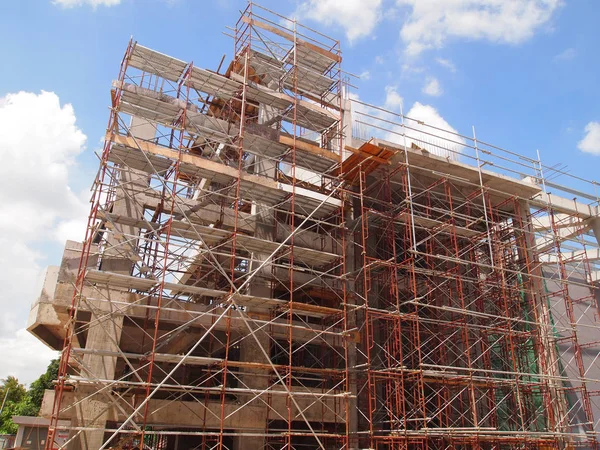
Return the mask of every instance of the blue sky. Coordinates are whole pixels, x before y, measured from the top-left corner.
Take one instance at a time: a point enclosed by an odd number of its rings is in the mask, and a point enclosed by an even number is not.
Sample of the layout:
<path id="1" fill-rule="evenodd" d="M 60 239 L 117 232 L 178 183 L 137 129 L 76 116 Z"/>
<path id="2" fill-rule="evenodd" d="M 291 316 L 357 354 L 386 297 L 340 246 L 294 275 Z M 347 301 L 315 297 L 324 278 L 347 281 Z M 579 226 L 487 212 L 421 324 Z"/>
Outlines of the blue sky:
<path id="1" fill-rule="evenodd" d="M 234 41 L 223 33 L 235 23 L 245 0 L 22 0 L 0 3 L 0 58 L 0 153 L 2 157 L 0 200 L 9 205 L 0 216 L 0 242 L 10 247 L 10 255 L 0 256 L 0 300 L 4 313 L 1 319 L 0 357 L 9 362 L 0 367 L 0 379 L 13 373 L 28 383 L 43 370 L 51 354 L 23 331 L 30 303 L 39 291 L 39 279 L 46 264 L 59 264 L 64 238 L 80 238 L 88 190 L 97 167 L 96 156 L 107 123 L 111 81 L 117 77 L 120 62 L 131 35 L 145 46 L 210 69 L 216 69 L 223 54 L 230 60 Z M 553 0 L 264 0 L 261 4 L 284 15 L 295 15 L 308 25 L 341 40 L 344 70 L 362 76 L 354 82 L 363 101 L 416 111 L 415 104 L 461 133 L 470 134 L 474 124 L 479 138 L 534 158 L 538 148 L 546 165 L 565 163 L 571 172 L 585 178 L 596 179 L 600 160 L 600 101 L 598 53 L 600 5 L 596 0 L 559 1 Z M 14 218 L 17 214 L 28 218 L 28 227 Z"/>

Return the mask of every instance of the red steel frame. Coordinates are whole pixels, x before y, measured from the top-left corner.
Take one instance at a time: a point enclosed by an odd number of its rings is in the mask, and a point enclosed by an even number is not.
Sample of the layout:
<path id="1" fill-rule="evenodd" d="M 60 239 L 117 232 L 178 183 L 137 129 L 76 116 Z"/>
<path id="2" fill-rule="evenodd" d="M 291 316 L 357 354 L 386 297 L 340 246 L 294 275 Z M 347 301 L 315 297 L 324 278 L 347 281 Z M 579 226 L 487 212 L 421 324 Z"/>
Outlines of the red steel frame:
<path id="1" fill-rule="evenodd" d="M 222 319 L 226 322 L 225 358 L 219 370 L 211 376 L 211 368 L 207 369 L 207 378 L 220 377 L 220 430 L 203 429 L 197 432 L 179 431 L 163 432 L 152 430 L 150 399 L 172 380 L 175 369 L 168 373 L 157 361 L 158 348 L 164 344 L 165 338 L 161 316 L 167 281 L 172 282 L 177 270 L 176 250 L 171 250 L 172 226 L 176 213 L 182 209 L 181 198 L 185 198 L 188 189 L 185 182 L 180 188 L 182 155 L 188 154 L 192 142 L 186 130 L 186 108 L 171 128 L 168 148 L 176 150 L 179 156 L 166 173 L 155 172 L 152 176 L 162 180 L 162 200 L 151 221 L 161 224 L 159 232 L 146 234 L 140 247 L 142 266 L 159 281 L 148 294 L 148 307 L 155 298 L 156 306 L 146 309 L 141 346 L 149 349 L 133 369 L 136 376 L 146 378 L 134 388 L 142 393 L 133 397 L 133 404 L 121 406 L 134 410 L 128 421 L 103 429 L 112 436 L 104 446 L 121 436 L 131 436 L 139 442 L 151 442 L 159 446 L 169 434 L 202 435 L 202 448 L 228 448 L 224 438 L 233 435 L 226 423 L 226 406 L 230 400 L 230 373 L 238 364 L 231 367 L 230 352 L 239 345 L 239 338 L 234 338 L 232 319 L 238 310 L 234 299 L 245 281 L 236 279 L 240 257 L 237 240 L 241 231 L 238 226 L 243 197 L 240 175 L 235 183 L 232 206 L 234 223 L 229 246 L 229 300 L 231 304 L 215 321 Z M 289 262 L 288 309 L 278 315 L 286 320 L 288 329 L 287 364 L 269 364 L 274 373 L 271 380 L 284 385 L 288 392 L 293 392 L 307 373 L 321 380 L 322 398 L 334 398 L 335 422 L 325 427 L 325 421 L 306 421 L 307 429 L 298 428 L 297 421 L 305 417 L 293 393 L 286 396 L 287 411 L 286 430 L 279 423 L 271 434 L 268 421 L 264 434 L 267 444 L 282 437 L 287 446 L 292 447 L 298 439 L 312 438 L 322 447 L 334 441 L 339 448 L 347 448 L 351 433 L 346 420 L 336 419 L 351 414 L 347 395 L 331 395 L 332 392 L 348 392 L 350 371 L 346 363 L 348 356 L 346 306 L 346 284 L 338 281 L 331 293 L 341 306 L 338 316 L 325 318 L 322 327 L 340 349 L 343 361 L 335 362 L 339 357 L 332 357 L 337 369 L 298 367 L 295 330 L 303 313 L 294 309 L 294 305 L 303 301 L 295 298 L 295 293 L 304 295 L 302 286 L 294 286 L 296 266 L 294 258 L 296 229 L 300 230 L 312 216 L 305 211 L 296 211 L 296 139 L 306 131 L 297 122 L 297 104 L 302 95 L 298 90 L 296 28 L 290 48 L 294 56 L 291 75 L 294 81 L 293 88 L 286 93 L 294 99 L 291 123 L 293 142 L 290 146 L 291 163 L 291 193 L 286 201 L 289 206 L 287 213 L 277 212 L 289 225 L 288 251 L 286 257 Z M 122 87 L 134 77 L 126 73 L 135 43 L 130 41 L 116 86 L 106 142 L 88 224 L 88 230 L 80 261 L 75 292 L 71 309 L 72 322 L 64 347 L 53 410 L 53 416 L 47 448 L 52 448 L 59 419 L 65 408 L 63 395 L 66 391 L 69 375 L 75 374 L 83 376 L 71 354 L 79 301 L 86 286 L 88 263 L 101 221 L 98 212 L 101 207 L 108 211 L 115 197 L 119 168 L 108 160 L 114 145 L 115 132 L 119 126 L 129 134 L 133 134 L 119 117 Z M 248 60 L 253 44 L 254 27 L 239 21 L 235 34 L 236 62 L 240 62 L 243 69 L 243 88 L 227 107 L 232 111 L 239 110 L 236 163 L 239 175 L 243 172 L 245 126 L 256 118 L 247 117 L 248 105 L 246 91 L 250 78 Z M 335 246 L 339 259 L 328 272 L 337 279 L 342 279 L 346 269 L 344 219 L 346 208 L 342 207 L 332 215 L 315 223 L 326 228 L 341 244 Z M 338 120 L 321 142 L 342 158 L 342 71 L 334 65 L 327 74 L 334 80 L 335 92 L 330 93 L 337 104 Z M 187 105 L 192 101 L 190 77 L 194 66 L 189 64 L 178 82 L 176 98 Z M 328 196 L 342 200 L 342 181 L 331 178 Z M 157 89 L 152 75 L 142 75 L 140 86 Z M 79 429 L 71 427 L 71 433 L 80 434 L 95 430 L 82 423 Z M 96 380 L 100 392 L 118 383 Z M 332 41 L 331 47 L 325 46 L 327 52 L 339 55 L 339 43 Z M 241 16 L 255 20 L 251 2 Z M 329 406 L 319 399 L 312 403 L 320 403 L 324 415 Z M 121 378 L 120 385 L 134 386 Z M 208 390 L 202 401 L 209 402 Z M 245 317 L 244 322 L 253 322 L 252 317 Z M 270 15 L 270 11 L 261 9 L 263 14 Z M 105 185 L 111 194 L 104 195 Z M 119 357 L 128 360 L 122 351 Z M 181 386 L 184 392 L 192 387 Z M 302 34 L 303 42 L 310 38 Z M 317 40 L 309 45 L 318 46 Z M 270 391 L 265 397 L 272 398 Z M 264 43 L 264 37 L 257 36 Z"/>
<path id="2" fill-rule="evenodd" d="M 470 193 L 442 176 L 428 185 L 419 178 L 410 178 L 407 165 L 392 170 L 380 169 L 376 177 L 369 178 L 362 170 L 358 186 L 352 193 L 359 205 L 361 221 L 354 236 L 361 250 L 359 289 L 363 303 L 364 327 L 362 346 L 365 370 L 358 398 L 364 417 L 360 448 L 394 449 L 415 448 L 496 447 L 561 448 L 565 445 L 597 447 L 593 429 L 593 415 L 585 380 L 572 387 L 556 383 L 550 368 L 560 364 L 561 358 L 554 347 L 566 340 L 573 345 L 577 375 L 583 381 L 587 377 L 576 334 L 560 338 L 544 336 L 553 317 L 540 315 L 548 296 L 540 288 L 544 282 L 538 261 L 541 256 L 528 228 L 535 219 L 524 201 L 514 196 L 495 204 L 486 189 L 476 188 Z M 568 404 L 567 394 L 575 390 L 586 416 L 582 422 L 588 433 L 586 438 L 568 436 L 575 422 L 558 404 Z M 571 281 L 562 257 L 558 255 L 558 274 L 562 287 L 551 294 L 563 298 L 569 323 L 575 323 L 582 318 L 574 315 L 570 290 Z M 482 216 L 487 216 L 487 226 L 465 236 L 460 228 Z M 585 257 L 585 280 L 591 282 L 589 263 Z M 591 301 L 594 292 L 588 288 L 588 294 L 576 301 Z M 434 227 L 423 225 L 423 218 L 437 220 Z M 561 256 L 560 239 L 551 249 Z M 547 213 L 554 222 L 555 216 L 550 205 Z M 559 236 L 557 227 L 553 226 L 553 236 Z"/>

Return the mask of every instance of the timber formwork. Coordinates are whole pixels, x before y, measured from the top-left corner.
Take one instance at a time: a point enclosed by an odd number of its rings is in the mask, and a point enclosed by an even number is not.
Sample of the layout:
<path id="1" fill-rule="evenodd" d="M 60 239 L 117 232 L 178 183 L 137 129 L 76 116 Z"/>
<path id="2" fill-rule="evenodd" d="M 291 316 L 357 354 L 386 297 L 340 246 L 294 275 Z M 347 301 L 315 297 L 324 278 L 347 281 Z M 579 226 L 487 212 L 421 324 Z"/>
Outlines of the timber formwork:
<path id="1" fill-rule="evenodd" d="M 338 42 L 250 2 L 234 29 L 234 58 L 227 67 L 213 72 L 130 42 L 113 86 L 111 111 L 84 243 L 68 243 L 61 268 L 49 274 L 42 297 L 33 305 L 29 330 L 62 354 L 56 389 L 46 395 L 41 413 L 52 417 L 47 448 L 256 449 L 522 449 L 597 448 L 600 344 L 595 283 L 598 247 L 591 230 L 599 232 L 596 196 L 567 200 L 549 192 L 576 192 L 552 181 L 564 171 L 468 137 L 443 131 L 399 114 L 349 99 Z"/>

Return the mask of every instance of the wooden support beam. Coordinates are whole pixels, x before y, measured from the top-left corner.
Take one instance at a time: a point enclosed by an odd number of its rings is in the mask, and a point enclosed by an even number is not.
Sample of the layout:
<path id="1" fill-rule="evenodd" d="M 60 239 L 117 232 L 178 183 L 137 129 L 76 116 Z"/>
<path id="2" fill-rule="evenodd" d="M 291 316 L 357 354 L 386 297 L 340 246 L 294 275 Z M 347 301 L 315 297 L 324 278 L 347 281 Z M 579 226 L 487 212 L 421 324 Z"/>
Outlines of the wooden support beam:
<path id="1" fill-rule="evenodd" d="M 298 139 L 294 142 L 293 136 L 280 135 L 279 140 L 280 143 L 291 147 L 295 146 L 297 149 L 323 157 L 336 162 L 340 162 L 340 156 L 328 150 L 306 142 Z"/>
<path id="2" fill-rule="evenodd" d="M 351 152 L 359 155 L 363 157 L 372 161 L 375 161 L 384 164 L 390 165 L 391 161 L 387 159 L 381 158 L 353 147 L 347 145 L 346 144 L 345 149 Z"/>

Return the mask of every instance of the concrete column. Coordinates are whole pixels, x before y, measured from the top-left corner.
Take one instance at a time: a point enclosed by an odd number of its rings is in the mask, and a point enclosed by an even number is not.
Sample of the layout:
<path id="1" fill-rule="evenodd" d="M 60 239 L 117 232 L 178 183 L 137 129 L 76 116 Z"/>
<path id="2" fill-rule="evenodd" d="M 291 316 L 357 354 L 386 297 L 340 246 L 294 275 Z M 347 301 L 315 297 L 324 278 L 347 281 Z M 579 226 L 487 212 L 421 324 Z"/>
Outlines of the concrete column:
<path id="1" fill-rule="evenodd" d="M 357 374 L 355 370 L 350 370 L 348 375 L 349 379 L 349 417 L 346 418 L 349 437 L 348 445 L 350 450 L 355 450 L 359 448 L 358 435 L 358 389 Z M 347 277 L 346 282 L 347 297 L 346 298 L 347 318 L 346 329 L 355 329 L 357 326 L 357 311 L 354 305 L 356 305 L 356 297 L 352 294 L 356 289 L 353 277 Z M 346 261 L 346 273 L 354 273 L 355 269 L 355 243 L 352 235 L 348 235 L 346 239 L 345 259 Z M 357 341 L 348 337 L 347 348 L 347 364 L 350 369 L 354 367 L 358 364 Z M 354 206 L 352 215 L 346 211 L 346 222 L 356 218 L 356 210 Z"/>
<path id="2" fill-rule="evenodd" d="M 262 330 L 255 333 L 260 346 L 252 336 L 248 336 L 240 343 L 240 361 L 262 363 L 268 363 L 260 347 L 262 347 L 269 355 L 270 343 L 270 336 Z M 262 239 L 274 241 L 274 218 L 272 210 L 268 206 L 253 204 L 252 213 L 256 218 L 256 226 L 255 237 Z M 267 281 L 271 274 L 271 264 L 265 264 L 258 274 L 256 274 L 250 286 L 250 295 L 265 297 L 272 297 L 271 284 Z M 241 377 L 242 382 L 250 389 L 266 390 L 269 385 L 268 373 L 264 370 L 243 369 L 246 374 Z M 234 440 L 234 449 L 238 450 L 255 449 L 263 449 L 265 444 L 264 437 L 239 437 Z M 266 429 L 268 412 L 266 403 L 257 398 L 250 405 L 257 408 L 263 418 L 264 426 L 262 430 L 256 430 L 260 433 Z M 258 171 L 274 176 L 275 172 L 275 162 L 260 160 L 256 163 Z M 257 269 L 263 261 L 268 258 L 270 254 L 256 253 L 252 256 L 256 260 L 252 263 L 251 270 Z M 244 395 L 239 400 L 245 403 L 254 395 Z"/>
<path id="3" fill-rule="evenodd" d="M 255 333 L 259 345 L 254 337 L 248 335 L 240 344 L 240 361 L 262 363 L 268 363 L 260 347 L 262 347 L 269 355 L 270 347 L 270 336 L 263 330 Z M 251 213 L 256 219 L 255 237 L 271 241 L 275 240 L 274 216 L 271 208 L 267 205 L 253 203 Z M 250 287 L 250 295 L 265 297 L 272 297 L 270 282 L 266 281 L 271 277 L 271 264 L 265 264 L 261 270 L 254 277 Z M 244 369 L 247 374 L 241 377 L 242 382 L 250 389 L 266 390 L 269 385 L 268 373 L 261 369 L 256 370 Z M 235 437 L 234 442 L 234 450 L 263 449 L 265 445 L 264 437 Z M 274 179 L 276 174 L 276 162 L 256 157 L 253 170 L 254 173 Z M 266 429 L 268 412 L 266 403 L 257 398 L 251 404 L 259 413 L 265 426 L 256 432 L 262 432 Z M 259 113 L 259 123 L 263 123 L 269 120 L 277 114 L 277 110 L 269 106 L 261 105 Z M 253 253 L 254 261 L 251 265 L 251 270 L 255 270 L 269 257 L 269 253 Z M 240 397 L 240 401 L 244 402 L 249 400 L 254 395 L 245 395 Z"/>
<path id="4" fill-rule="evenodd" d="M 103 301 L 92 305 L 92 315 L 90 319 L 85 348 L 102 352 L 115 352 L 119 350 L 124 317 L 121 313 L 116 313 L 110 302 Z M 137 241 L 131 237 L 139 235 L 139 228 L 129 226 L 106 224 L 109 230 L 106 249 L 101 259 L 100 270 L 127 275 L 131 274 L 137 252 Z M 119 183 L 116 189 L 116 197 L 112 210 L 113 214 L 139 219 L 143 217 L 143 206 L 135 200 L 135 196 L 146 189 L 149 183 L 148 174 L 123 166 L 119 176 Z M 94 395 L 77 407 L 74 423 L 91 428 L 105 428 L 111 401 L 109 392 Z M 100 354 L 85 354 L 83 360 L 82 375 L 92 381 L 96 379 L 114 380 L 117 358 Z M 75 440 L 73 449 L 97 450 L 104 443 L 104 430 L 81 432 L 79 440 Z M 148 140 L 155 136 L 155 128 L 147 121 L 134 117 L 131 123 L 131 132 L 136 138 Z M 97 391 L 97 386 L 79 387 L 79 393 L 90 395 Z"/>
<path id="5" fill-rule="evenodd" d="M 544 352 L 538 356 L 545 361 L 548 374 L 557 378 L 561 376 L 560 369 L 560 356 L 557 351 L 553 336 L 554 336 L 552 312 L 545 296 L 545 289 L 541 280 L 544 275 L 533 251 L 536 245 L 534 228 L 528 215 L 531 208 L 527 201 L 519 201 L 520 215 L 519 219 L 523 225 L 525 248 L 518 248 L 519 258 L 523 261 L 527 258 L 533 268 L 531 277 L 523 270 L 523 285 L 530 286 L 524 292 L 536 309 L 540 325 L 539 333 Z M 562 384 L 551 378 L 548 382 L 551 397 L 555 400 L 549 406 L 554 409 L 555 417 L 566 417 L 567 411 L 567 400 L 564 395 Z M 557 428 L 551 431 L 566 432 L 569 430 Z"/>
<path id="6" fill-rule="evenodd" d="M 590 227 L 592 230 L 598 244 L 600 247 L 600 217 L 595 217 L 597 218 L 592 219 L 589 221 Z"/>
<path id="7" fill-rule="evenodd" d="M 342 115 L 343 137 L 343 144 L 342 148 L 345 149 L 346 146 L 355 147 L 353 135 L 353 124 L 352 111 L 351 104 L 352 106 L 351 99 L 347 98 L 342 100 L 343 111 Z M 347 150 L 343 150 L 342 155 L 345 160 L 349 156 L 353 153 Z"/>
<path id="8" fill-rule="evenodd" d="M 15 447 L 21 447 L 23 444 L 23 438 L 24 434 L 25 426 L 19 426 L 15 440 Z"/>
<path id="9" fill-rule="evenodd" d="M 249 336 L 240 343 L 240 361 L 246 362 L 263 363 L 267 363 L 263 353 L 253 337 Z M 245 388 L 263 390 L 267 389 L 269 385 L 268 372 L 264 370 L 256 369 L 248 369 L 244 368 L 245 375 L 241 376 L 241 380 L 245 386 L 239 385 Z M 263 449 L 265 445 L 265 439 L 261 436 L 240 436 L 234 438 L 234 450 L 245 450 L 249 449 L 258 450 Z M 262 424 L 262 428 L 254 431 L 257 433 L 262 433 L 266 430 L 268 410 L 265 403 L 267 400 L 264 395 L 261 399 L 255 399 L 246 406 L 252 407 L 255 414 L 255 418 Z M 267 333 L 260 331 L 257 335 L 260 345 L 269 353 L 269 337 Z M 254 397 L 254 394 L 244 394 L 239 396 L 238 401 L 244 404 Z M 244 432 L 244 430 L 237 430 L 237 432 Z"/>

